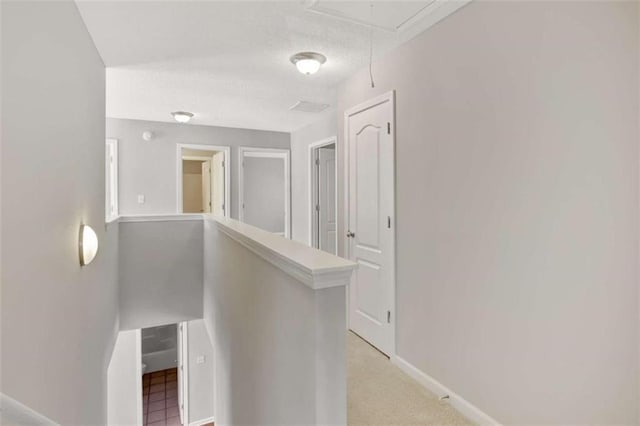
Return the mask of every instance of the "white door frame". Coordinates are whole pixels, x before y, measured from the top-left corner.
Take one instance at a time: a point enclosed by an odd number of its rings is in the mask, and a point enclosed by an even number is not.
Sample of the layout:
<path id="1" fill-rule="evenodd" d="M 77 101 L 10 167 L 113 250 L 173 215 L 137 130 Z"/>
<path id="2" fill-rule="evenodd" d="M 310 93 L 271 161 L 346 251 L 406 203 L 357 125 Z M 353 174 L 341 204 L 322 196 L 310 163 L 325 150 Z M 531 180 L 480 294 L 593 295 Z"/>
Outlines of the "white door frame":
<path id="1" fill-rule="evenodd" d="M 106 151 L 110 151 L 109 153 L 105 152 L 106 156 L 111 155 L 112 157 L 109 162 L 105 161 L 105 174 L 107 179 L 105 183 L 109 190 L 105 192 L 105 213 L 106 219 L 104 221 L 108 223 L 118 218 L 119 214 L 119 187 L 118 180 L 119 168 L 118 139 L 112 138 L 106 138 Z M 110 211 L 111 204 L 113 207 L 113 211 Z"/>
<path id="2" fill-rule="evenodd" d="M 335 173 L 335 201 L 336 223 L 337 225 L 338 187 L 338 160 L 339 153 L 336 135 L 310 144 L 308 148 L 308 200 L 309 216 L 308 214 L 309 223 L 308 242 L 310 247 L 315 247 L 315 243 L 318 239 L 317 231 L 315 230 L 314 223 L 317 214 L 314 203 L 317 198 L 318 183 L 314 173 L 316 169 L 315 158 L 314 153 L 320 148 L 333 144 L 335 147 L 336 162 Z M 336 241 L 335 253 L 338 253 L 338 237 Z"/>
<path id="3" fill-rule="evenodd" d="M 142 329 L 136 329 L 135 332 L 136 346 L 135 350 L 137 362 L 136 369 L 136 385 L 137 389 L 138 389 L 136 398 L 137 402 L 136 419 L 137 417 L 137 426 L 143 425 L 144 416 L 143 415 L 143 399 L 141 393 L 138 391 L 143 388 L 142 379 L 143 374 L 142 371 Z"/>
<path id="4" fill-rule="evenodd" d="M 176 207 L 178 215 L 183 213 L 182 186 L 182 159 L 182 148 L 205 151 L 216 151 L 224 153 L 224 171 L 225 181 L 224 185 L 225 195 L 225 203 L 224 216 L 230 219 L 230 157 L 230 147 L 228 146 L 205 145 L 197 144 L 186 144 L 178 143 L 176 146 Z M 210 160 L 212 157 L 189 156 L 185 156 L 185 159 L 201 160 L 200 159 Z"/>
<path id="5" fill-rule="evenodd" d="M 290 238 L 291 232 L 291 217 L 290 208 L 291 202 L 290 165 L 290 149 L 275 149 L 247 147 L 240 147 L 238 159 L 239 181 L 238 217 L 240 222 L 244 222 L 244 211 L 243 207 L 244 201 L 243 172 L 243 161 L 245 157 L 280 158 L 284 160 L 285 196 L 285 227 L 284 238 Z"/>
<path id="6" fill-rule="evenodd" d="M 182 394 L 182 401 L 183 405 L 181 410 L 179 406 L 179 411 L 183 417 L 180 418 L 183 425 L 189 425 L 189 389 L 188 385 L 189 363 L 188 338 L 188 321 L 178 323 L 178 332 L 181 336 L 180 343 L 178 350 L 180 354 L 178 357 L 180 359 L 182 366 L 178 365 L 177 368 L 177 374 L 182 376 L 179 382 L 183 387 L 178 391 Z M 180 405 L 180 400 L 177 401 Z"/>
<path id="7" fill-rule="evenodd" d="M 392 305 L 391 319 L 392 347 L 389 354 L 389 358 L 394 358 L 396 353 L 397 318 L 396 291 L 397 293 L 396 280 L 396 220 L 397 216 L 396 211 L 396 173 L 395 154 L 396 140 L 395 125 L 396 121 L 395 90 L 392 90 L 383 94 L 368 100 L 348 109 L 344 113 L 344 119 L 343 123 L 344 131 L 344 180 L 343 184 L 344 188 L 344 215 L 343 220 L 344 230 L 343 241 L 345 254 L 345 258 L 350 259 L 350 243 L 347 233 L 349 230 L 349 202 L 350 198 L 349 189 L 349 161 L 349 117 L 363 111 L 374 107 L 385 102 L 390 102 L 392 107 L 392 118 L 390 131 L 393 145 L 394 156 L 392 160 L 392 166 L 394 181 L 392 184 L 392 197 L 394 205 L 392 209 L 393 215 L 390 228 L 393 253 L 391 257 L 392 294 L 391 307 Z M 347 289 L 347 319 L 347 329 L 350 329 L 349 318 L 349 292 Z"/>

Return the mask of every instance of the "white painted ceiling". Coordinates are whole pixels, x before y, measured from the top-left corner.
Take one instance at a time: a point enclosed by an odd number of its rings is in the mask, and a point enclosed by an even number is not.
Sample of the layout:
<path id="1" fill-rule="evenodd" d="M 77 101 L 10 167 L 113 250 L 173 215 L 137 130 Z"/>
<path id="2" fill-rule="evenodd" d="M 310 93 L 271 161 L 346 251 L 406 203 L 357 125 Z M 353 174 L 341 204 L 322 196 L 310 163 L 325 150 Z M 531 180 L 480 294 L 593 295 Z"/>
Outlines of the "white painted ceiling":
<path id="1" fill-rule="evenodd" d="M 107 68 L 106 116 L 111 117 L 173 122 L 170 111 L 183 110 L 195 113 L 192 123 L 291 132 L 319 119 L 319 114 L 289 110 L 297 101 L 308 101 L 335 106 L 335 93 L 338 84 L 368 63 L 370 33 L 374 40 L 374 58 L 414 36 L 441 18 L 444 4 L 456 1 L 376 1 L 372 2 L 312 0 L 296 1 L 77 1 L 80 12 Z M 317 51 L 329 58 L 317 74 L 310 76 L 301 75 L 289 61 L 291 55 L 301 51 Z M 330 108 L 321 114 L 332 114 Z M 465 3 L 459 1 L 455 9 Z"/>

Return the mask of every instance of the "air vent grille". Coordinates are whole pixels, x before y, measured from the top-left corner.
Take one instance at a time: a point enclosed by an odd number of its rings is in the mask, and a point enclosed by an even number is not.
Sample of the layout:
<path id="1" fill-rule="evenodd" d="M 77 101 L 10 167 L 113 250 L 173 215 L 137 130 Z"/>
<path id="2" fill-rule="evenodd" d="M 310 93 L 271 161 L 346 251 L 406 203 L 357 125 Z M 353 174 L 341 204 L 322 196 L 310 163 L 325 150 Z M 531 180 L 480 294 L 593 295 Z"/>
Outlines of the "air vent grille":
<path id="1" fill-rule="evenodd" d="M 324 110 L 330 106 L 327 104 L 317 103 L 305 101 L 300 101 L 293 105 L 289 110 L 311 113 L 318 113 Z"/>

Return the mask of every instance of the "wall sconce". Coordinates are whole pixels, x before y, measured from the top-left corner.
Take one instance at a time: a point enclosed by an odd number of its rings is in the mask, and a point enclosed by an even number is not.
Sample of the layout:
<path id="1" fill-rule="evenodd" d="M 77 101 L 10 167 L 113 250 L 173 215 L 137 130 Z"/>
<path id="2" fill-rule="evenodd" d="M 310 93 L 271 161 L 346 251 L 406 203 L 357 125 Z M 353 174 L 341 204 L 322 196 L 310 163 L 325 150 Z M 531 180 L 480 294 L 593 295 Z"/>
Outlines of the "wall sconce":
<path id="1" fill-rule="evenodd" d="M 95 232 L 91 227 L 87 225 L 81 224 L 79 234 L 79 257 L 81 266 L 85 266 L 92 262 L 96 255 L 98 250 L 98 241 L 97 236 Z"/>
<path id="2" fill-rule="evenodd" d="M 144 131 L 142 135 L 142 139 L 148 142 L 152 140 L 154 136 L 154 133 L 150 131 Z"/>

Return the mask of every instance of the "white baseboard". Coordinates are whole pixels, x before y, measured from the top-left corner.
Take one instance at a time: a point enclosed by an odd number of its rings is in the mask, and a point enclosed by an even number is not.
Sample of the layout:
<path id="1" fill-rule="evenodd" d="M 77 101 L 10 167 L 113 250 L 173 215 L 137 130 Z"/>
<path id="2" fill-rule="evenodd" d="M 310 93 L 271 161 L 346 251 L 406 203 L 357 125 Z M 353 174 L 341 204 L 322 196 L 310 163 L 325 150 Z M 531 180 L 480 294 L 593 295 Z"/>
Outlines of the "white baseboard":
<path id="1" fill-rule="evenodd" d="M 210 418 L 198 420 L 198 421 L 191 422 L 190 421 L 189 426 L 201 426 L 209 423 L 213 423 L 214 421 L 214 417 L 210 417 Z"/>
<path id="2" fill-rule="evenodd" d="M 397 366 L 407 374 L 432 392 L 440 397 L 445 395 L 449 395 L 449 404 L 474 423 L 480 425 L 500 425 L 500 423 L 460 396 L 430 376 L 420 370 L 402 358 L 397 356 L 393 356 L 390 361 Z"/>

